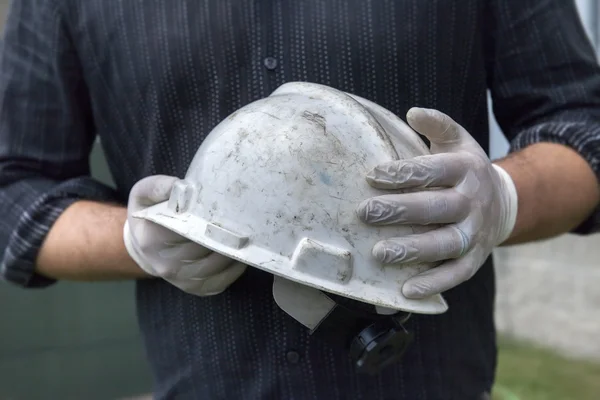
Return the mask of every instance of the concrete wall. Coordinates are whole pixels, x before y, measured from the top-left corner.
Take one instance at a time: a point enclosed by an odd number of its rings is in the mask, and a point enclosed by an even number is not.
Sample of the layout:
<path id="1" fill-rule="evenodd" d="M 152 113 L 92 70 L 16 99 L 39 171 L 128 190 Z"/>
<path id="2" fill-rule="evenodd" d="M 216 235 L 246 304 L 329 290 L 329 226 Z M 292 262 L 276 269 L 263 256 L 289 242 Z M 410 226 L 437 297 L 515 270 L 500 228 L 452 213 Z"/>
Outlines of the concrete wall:
<path id="1" fill-rule="evenodd" d="M 495 254 L 498 291 L 496 321 L 500 332 L 547 346 L 567 355 L 600 360 L 600 264 L 600 236 L 582 238 L 571 235 L 566 235 L 559 238 L 539 243 L 498 250 Z"/>
<path id="2" fill-rule="evenodd" d="M 565 235 L 558 238 L 538 243 L 500 249 L 495 252 L 498 279 L 497 318 L 498 328 L 501 332 L 540 343 L 556 349 L 564 354 L 600 360 L 600 265 L 600 235 L 585 237 Z M 597 0 L 577 0 L 589 36 L 595 40 L 600 29 L 594 25 L 597 18 L 590 14 L 598 12 Z M 494 121 L 491 137 L 493 146 L 492 153 L 493 159 L 505 153 L 507 144 Z"/>

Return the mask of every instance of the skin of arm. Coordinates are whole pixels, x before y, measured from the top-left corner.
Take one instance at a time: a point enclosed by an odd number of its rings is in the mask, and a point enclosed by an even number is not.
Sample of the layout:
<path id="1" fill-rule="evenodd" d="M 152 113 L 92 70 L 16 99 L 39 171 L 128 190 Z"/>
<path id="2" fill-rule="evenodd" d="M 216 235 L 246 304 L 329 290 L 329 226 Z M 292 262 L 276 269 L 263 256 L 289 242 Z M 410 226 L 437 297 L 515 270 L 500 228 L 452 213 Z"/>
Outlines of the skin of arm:
<path id="1" fill-rule="evenodd" d="M 150 277 L 131 258 L 126 250 L 123 239 L 123 227 L 127 217 L 127 209 L 122 206 L 82 200 L 74 203 L 66 209 L 57 220 L 49 232 L 38 254 L 36 266 L 36 271 L 47 277 L 60 280 L 83 281 L 100 281 L 138 279 Z"/>
<path id="2" fill-rule="evenodd" d="M 518 208 L 516 224 L 510 237 L 502 245 L 512 245 L 548 239 L 569 232 L 578 226 L 590 215 L 600 202 L 600 191 L 598 181 L 590 166 L 577 152 L 566 146 L 553 143 L 536 143 L 494 162 L 507 171 L 514 181 L 518 195 Z"/>

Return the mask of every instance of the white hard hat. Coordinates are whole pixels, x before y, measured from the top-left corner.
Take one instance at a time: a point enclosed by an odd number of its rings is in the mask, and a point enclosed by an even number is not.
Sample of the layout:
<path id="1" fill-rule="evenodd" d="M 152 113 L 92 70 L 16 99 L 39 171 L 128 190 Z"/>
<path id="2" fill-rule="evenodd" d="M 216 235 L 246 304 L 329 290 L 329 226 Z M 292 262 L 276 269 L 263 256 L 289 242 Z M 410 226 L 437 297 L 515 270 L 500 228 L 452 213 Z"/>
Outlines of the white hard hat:
<path id="1" fill-rule="evenodd" d="M 382 265 L 372 255 L 372 247 L 382 239 L 407 235 L 433 229 L 437 226 L 372 226 L 362 223 L 356 215 L 357 206 L 368 198 L 389 193 L 372 188 L 365 179 L 368 172 L 379 163 L 430 154 L 429 149 L 411 128 L 391 112 L 365 99 L 320 84 L 293 82 L 282 85 L 268 97 L 249 104 L 230 115 L 211 131 L 198 150 L 184 178 L 175 184 L 168 201 L 138 212 L 135 216 L 152 221 L 208 248 L 249 265 L 274 274 L 273 295 L 279 307 L 318 336 L 349 349 L 359 371 L 374 374 L 401 357 L 413 336 L 403 327 L 411 313 L 436 314 L 445 312 L 448 307 L 441 294 L 420 300 L 406 299 L 402 293 L 402 284 L 412 276 L 436 265 L 431 263 L 406 266 Z"/>
<path id="2" fill-rule="evenodd" d="M 366 174 L 378 163 L 430 154 L 426 145 L 407 124 L 387 110 L 365 99 L 320 84 L 293 82 L 283 84 L 268 97 L 252 102 L 230 115 L 211 131 L 199 148 L 184 178 L 176 183 L 168 201 L 141 211 L 137 216 L 150 220 L 210 249 L 275 275 L 274 296 L 281 308 L 287 309 L 285 296 L 295 289 L 299 294 L 312 288 L 377 306 L 382 314 L 399 310 L 411 313 L 436 314 L 445 312 L 448 307 L 441 294 L 422 300 L 407 299 L 401 293 L 402 284 L 410 277 L 435 265 L 423 264 L 408 266 L 381 265 L 372 255 L 372 247 L 380 240 L 435 228 L 414 226 L 370 226 L 361 222 L 356 215 L 357 204 L 368 198 L 388 193 L 371 187 L 365 179 Z M 314 327 L 314 323 L 304 321 L 305 325 Z"/>

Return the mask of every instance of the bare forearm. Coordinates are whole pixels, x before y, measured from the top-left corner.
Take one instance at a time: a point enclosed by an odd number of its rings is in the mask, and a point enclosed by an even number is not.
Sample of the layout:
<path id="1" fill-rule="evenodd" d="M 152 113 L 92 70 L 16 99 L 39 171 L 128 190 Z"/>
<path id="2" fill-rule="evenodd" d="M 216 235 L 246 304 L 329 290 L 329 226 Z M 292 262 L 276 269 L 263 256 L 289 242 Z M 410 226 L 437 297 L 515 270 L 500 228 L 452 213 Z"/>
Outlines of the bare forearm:
<path id="1" fill-rule="evenodd" d="M 126 251 L 123 241 L 123 228 L 126 218 L 126 208 L 89 201 L 79 201 L 66 209 L 56 222 L 47 236 L 38 256 L 36 268 L 37 272 L 48 277 L 61 280 L 92 281 L 131 279 L 147 277 L 146 273 L 135 264 Z"/>
<path id="2" fill-rule="evenodd" d="M 586 161 L 573 150 L 562 145 L 549 143 L 538 143 L 495 162 L 511 175 L 518 192 L 518 213 L 515 227 L 511 236 L 503 245 L 508 245 L 546 239 L 566 233 L 581 224 L 595 208 L 600 200 L 600 192 L 596 177 Z"/>

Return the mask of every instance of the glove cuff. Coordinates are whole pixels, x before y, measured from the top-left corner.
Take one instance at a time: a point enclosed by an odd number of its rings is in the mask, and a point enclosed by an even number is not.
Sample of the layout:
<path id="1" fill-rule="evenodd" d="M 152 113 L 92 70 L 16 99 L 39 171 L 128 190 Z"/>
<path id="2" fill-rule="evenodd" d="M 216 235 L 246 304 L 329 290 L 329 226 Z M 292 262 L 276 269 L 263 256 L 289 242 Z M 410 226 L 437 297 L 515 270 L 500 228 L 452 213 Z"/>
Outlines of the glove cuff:
<path id="1" fill-rule="evenodd" d="M 504 202 L 506 209 L 503 215 L 503 220 L 501 226 L 500 236 L 497 245 L 501 244 L 510 237 L 516 223 L 518 207 L 518 196 L 516 187 L 511 177 L 506 170 L 495 164 L 492 164 L 501 179 L 503 188 L 502 192 L 505 196 L 505 200 Z"/>
<path id="2" fill-rule="evenodd" d="M 127 219 L 123 228 L 123 238 L 126 249 L 129 255 L 137 265 L 147 273 L 153 276 L 157 276 L 157 275 L 153 268 L 145 263 L 139 253 L 134 243 L 129 226 L 129 222 Z"/>

